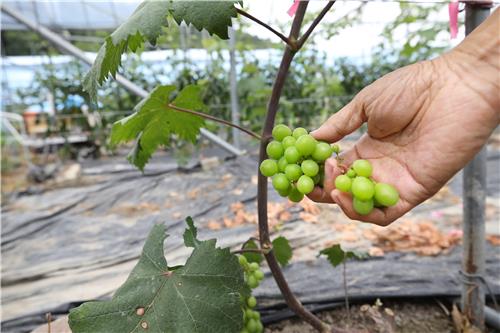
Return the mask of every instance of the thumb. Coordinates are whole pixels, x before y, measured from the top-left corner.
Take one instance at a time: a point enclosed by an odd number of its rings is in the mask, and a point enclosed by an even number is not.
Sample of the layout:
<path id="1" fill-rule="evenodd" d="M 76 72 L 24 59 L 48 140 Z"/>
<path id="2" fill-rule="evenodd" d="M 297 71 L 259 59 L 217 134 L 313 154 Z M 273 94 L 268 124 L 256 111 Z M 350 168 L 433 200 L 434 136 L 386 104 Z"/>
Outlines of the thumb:
<path id="1" fill-rule="evenodd" d="M 333 115 L 319 128 L 311 132 L 311 135 L 316 139 L 332 143 L 333 142 L 337 142 L 345 136 L 353 132 L 361 126 L 366 120 L 366 119 L 362 104 L 358 95 L 348 104 L 339 111 Z"/>

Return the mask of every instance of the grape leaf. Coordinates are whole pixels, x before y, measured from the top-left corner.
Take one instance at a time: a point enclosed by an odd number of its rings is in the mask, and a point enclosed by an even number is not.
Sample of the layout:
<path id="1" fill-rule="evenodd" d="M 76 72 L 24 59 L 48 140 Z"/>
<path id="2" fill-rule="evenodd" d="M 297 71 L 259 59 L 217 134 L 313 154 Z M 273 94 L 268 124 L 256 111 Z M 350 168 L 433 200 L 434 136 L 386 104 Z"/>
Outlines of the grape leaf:
<path id="1" fill-rule="evenodd" d="M 175 90 L 175 86 L 169 85 L 164 86 L 158 86 L 144 99 L 134 108 L 135 113 L 117 122 L 113 125 L 111 136 L 111 144 L 115 145 L 119 143 L 136 139 L 136 143 L 128 157 L 129 161 L 140 169 L 143 170 L 149 159 L 159 146 L 168 144 L 172 134 L 176 134 L 181 139 L 193 142 L 196 140 L 204 121 L 201 117 L 194 115 L 177 111 L 168 106 L 169 103 L 179 107 L 197 111 L 205 111 L 206 107 L 201 99 L 199 87 L 191 85 L 184 88 L 172 102 L 171 96 Z"/>
<path id="2" fill-rule="evenodd" d="M 341 248 L 340 244 L 335 244 L 328 248 L 321 250 L 318 256 L 323 255 L 327 256 L 328 260 L 334 268 L 346 260 L 351 258 L 358 259 L 364 259 L 368 257 L 367 253 L 356 251 L 345 251 Z"/>
<path id="3" fill-rule="evenodd" d="M 143 46 L 145 40 L 148 40 L 150 44 L 155 45 L 163 27 L 168 27 L 167 15 L 169 15 L 170 1 L 164 0 L 146 0 L 140 4 L 130 17 L 109 36 L 106 39 L 105 43 L 100 49 L 92 67 L 85 77 L 83 83 L 84 90 L 88 92 L 92 100 L 97 100 L 97 89 L 110 75 L 115 76 L 121 63 L 121 55 L 128 50 L 135 52 Z"/>
<path id="4" fill-rule="evenodd" d="M 281 266 L 286 266 L 291 258 L 292 258 L 292 249 L 289 244 L 288 240 L 285 237 L 281 236 L 272 241 L 274 255 Z"/>
<path id="5" fill-rule="evenodd" d="M 144 0 L 128 19 L 106 38 L 104 45 L 100 48 L 93 65 L 85 77 L 83 83 L 84 90 L 88 92 L 93 101 L 97 100 L 97 89 L 110 75 L 114 77 L 121 65 L 121 55 L 129 50 L 135 52 L 143 46 L 146 39 L 150 44 L 155 45 L 163 27 L 168 27 L 168 15 L 172 15 L 175 21 L 179 24 L 183 22 L 191 24 L 198 30 L 206 29 L 210 34 L 214 34 L 223 39 L 228 39 L 228 27 L 232 26 L 231 18 L 238 16 L 234 5 L 237 1 L 179 1 L 157 0 Z"/>
<path id="6" fill-rule="evenodd" d="M 192 24 L 196 29 L 200 31 L 204 29 L 211 34 L 214 34 L 218 36 L 222 39 L 228 39 L 228 28 L 232 24 L 231 19 L 237 16 L 237 12 L 235 6 L 233 5 L 239 1 L 225 1 L 188 0 L 184 1 L 174 1 L 172 4 L 172 14 L 176 22 L 180 25 L 183 21 L 187 24 Z"/>
<path id="7" fill-rule="evenodd" d="M 200 245 L 201 242 L 197 239 L 197 229 L 194 225 L 194 223 L 191 217 L 187 217 L 186 220 L 187 225 L 188 223 L 188 227 L 185 231 L 183 235 L 185 247 L 191 247 L 195 248 Z"/>
<path id="8" fill-rule="evenodd" d="M 243 326 L 243 313 L 240 296 L 248 297 L 250 292 L 244 281 L 243 272 L 235 255 L 231 254 L 228 248 L 220 249 L 215 246 L 215 240 L 199 241 L 183 267 L 178 267 L 174 270 L 169 270 L 163 251 L 163 243 L 166 237 L 164 225 L 155 225 L 151 231 L 145 244 L 139 261 L 124 284 L 116 292 L 110 301 L 87 302 L 69 312 L 69 323 L 73 333 L 94 332 L 116 333 L 148 331 L 152 333 L 203 332 L 240 332 Z M 195 226 L 188 223 L 190 230 Z"/>
<path id="9" fill-rule="evenodd" d="M 259 253 L 251 252 L 244 252 L 242 255 L 246 258 L 248 262 L 256 262 L 260 264 L 263 260 L 263 255 Z M 255 241 L 252 239 L 250 239 L 244 243 L 243 248 L 244 249 L 257 249 L 259 248 Z"/>

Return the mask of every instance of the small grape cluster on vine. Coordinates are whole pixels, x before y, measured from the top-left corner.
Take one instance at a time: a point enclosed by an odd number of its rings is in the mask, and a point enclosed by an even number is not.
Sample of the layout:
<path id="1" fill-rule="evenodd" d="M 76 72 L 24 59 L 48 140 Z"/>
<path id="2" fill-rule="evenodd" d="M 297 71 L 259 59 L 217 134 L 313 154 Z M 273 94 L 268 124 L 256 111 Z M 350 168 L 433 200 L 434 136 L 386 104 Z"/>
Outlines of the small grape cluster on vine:
<path id="1" fill-rule="evenodd" d="M 263 332 L 263 325 L 260 318 L 260 313 L 253 309 L 257 306 L 257 301 L 254 296 L 250 296 L 247 298 L 242 300 L 244 312 L 243 313 L 244 323 L 244 327 L 241 333 L 259 333 Z M 248 286 L 253 289 L 257 288 L 260 282 L 264 278 L 264 274 L 257 262 L 253 262 L 249 263 L 244 255 L 238 256 L 239 262 L 244 271 L 245 280 Z"/>
<path id="2" fill-rule="evenodd" d="M 272 177 L 272 185 L 281 196 L 287 197 L 294 202 L 300 202 L 303 198 L 305 194 L 311 193 L 315 185 L 323 185 L 324 177 L 324 162 L 334 153 L 338 154 L 340 149 L 338 145 L 331 145 L 325 142 L 318 141 L 309 134 L 306 129 L 299 127 L 292 130 L 285 125 L 281 124 L 274 127 L 272 131 L 273 140 L 269 142 L 266 148 L 266 152 L 269 158 L 263 161 L 259 167 L 261 174 L 267 177 Z"/>
<path id="3" fill-rule="evenodd" d="M 361 215 L 367 215 L 376 207 L 380 208 L 385 207 L 395 206 L 399 200 L 399 194 L 396 188 L 389 184 L 380 182 L 378 183 L 371 177 L 373 168 L 370 162 L 366 160 L 360 159 L 355 161 L 345 174 L 337 176 L 335 180 L 335 187 L 339 190 L 346 193 L 352 193 L 353 197 L 353 207 L 356 212 Z"/>

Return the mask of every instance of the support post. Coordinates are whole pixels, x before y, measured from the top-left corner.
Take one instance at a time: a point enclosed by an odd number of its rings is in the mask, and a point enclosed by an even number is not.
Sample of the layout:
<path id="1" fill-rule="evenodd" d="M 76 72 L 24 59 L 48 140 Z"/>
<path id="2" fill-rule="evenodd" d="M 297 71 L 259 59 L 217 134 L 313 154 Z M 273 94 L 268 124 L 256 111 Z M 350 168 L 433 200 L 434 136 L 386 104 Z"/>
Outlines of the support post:
<path id="1" fill-rule="evenodd" d="M 229 76 L 230 80 L 230 91 L 231 113 L 231 122 L 237 125 L 240 125 L 240 119 L 238 99 L 237 86 L 236 63 L 236 31 L 231 26 L 229 29 L 229 48 L 230 70 Z M 232 134 L 233 144 L 238 148 L 240 148 L 240 131 L 236 128 L 232 128 Z"/>
<path id="2" fill-rule="evenodd" d="M 469 164 L 464 168 L 463 179 L 463 252 L 462 270 L 465 274 L 461 298 L 462 311 L 472 324 L 484 332 L 485 326 L 485 293 L 484 286 L 478 276 L 483 276 L 485 272 L 485 216 L 486 190 L 486 171 L 487 153 L 485 145 Z M 488 17 L 490 10 L 491 2 L 466 2 L 465 15 L 466 36 L 470 33 Z"/>
<path id="3" fill-rule="evenodd" d="M 44 26 L 32 21 L 16 10 L 9 7 L 4 4 L 1 4 L 1 10 L 33 31 L 39 34 L 54 45 L 63 52 L 76 58 L 89 65 L 93 65 L 93 60 L 89 57 L 81 50 L 60 36 Z M 201 135 L 218 145 L 230 153 L 238 156 L 243 154 L 244 152 L 229 143 L 208 130 L 201 128 L 200 131 Z M 120 74 L 116 74 L 115 80 L 126 89 L 130 92 L 143 98 L 147 96 L 149 93 Z"/>

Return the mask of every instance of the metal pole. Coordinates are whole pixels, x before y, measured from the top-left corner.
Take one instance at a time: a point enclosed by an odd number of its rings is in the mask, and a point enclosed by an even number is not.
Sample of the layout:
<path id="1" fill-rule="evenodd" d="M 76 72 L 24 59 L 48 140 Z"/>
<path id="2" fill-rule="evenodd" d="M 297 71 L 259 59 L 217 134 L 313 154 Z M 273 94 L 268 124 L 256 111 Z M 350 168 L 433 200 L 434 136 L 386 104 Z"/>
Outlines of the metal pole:
<path id="1" fill-rule="evenodd" d="M 462 287 L 462 295 L 461 299 L 463 312 L 472 324 L 483 331 L 485 326 L 485 291 L 482 283 L 478 276 L 484 276 L 485 270 L 485 219 L 487 156 L 486 145 L 481 150 L 468 165 L 464 168 L 463 179 L 463 254 L 462 268 L 464 273 L 464 283 Z M 491 3 L 479 2 L 466 4 L 465 18 L 466 36 L 470 33 L 488 17 L 490 10 Z"/>
<path id="2" fill-rule="evenodd" d="M 62 37 L 43 26 L 32 21 L 17 11 L 1 3 L 1 10 L 40 35 L 58 47 L 63 52 L 73 56 L 90 65 L 93 65 L 93 60 L 89 57 L 81 50 L 73 45 Z M 219 137 L 206 129 L 200 129 L 201 135 L 213 142 L 234 155 L 242 155 L 244 152 Z M 115 80 L 126 89 L 130 92 L 143 98 L 147 96 L 148 92 L 138 86 L 121 75 L 117 73 Z"/>
<path id="3" fill-rule="evenodd" d="M 229 78 L 230 76 L 230 90 L 231 112 L 231 119 L 234 124 L 239 125 L 240 123 L 240 119 L 238 99 L 237 88 L 236 63 L 236 57 L 235 53 L 236 43 L 236 32 L 233 28 L 229 28 L 229 47 L 230 69 Z M 233 143 L 236 147 L 240 148 L 240 134 L 239 130 L 233 127 L 232 132 Z"/>

